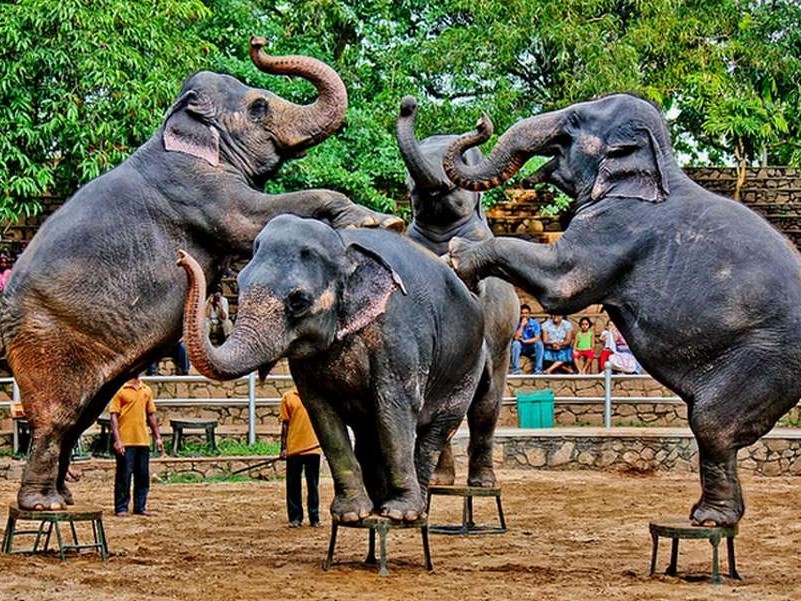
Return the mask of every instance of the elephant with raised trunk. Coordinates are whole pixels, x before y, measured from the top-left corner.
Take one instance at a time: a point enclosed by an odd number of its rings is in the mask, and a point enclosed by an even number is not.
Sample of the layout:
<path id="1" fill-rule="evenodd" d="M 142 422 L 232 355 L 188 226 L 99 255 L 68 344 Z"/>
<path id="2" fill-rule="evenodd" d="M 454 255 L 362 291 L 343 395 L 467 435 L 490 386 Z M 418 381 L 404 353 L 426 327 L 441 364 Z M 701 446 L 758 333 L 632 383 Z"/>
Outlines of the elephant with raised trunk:
<path id="1" fill-rule="evenodd" d="M 341 79 L 329 66 L 307 56 L 270 57 L 264 52 L 264 39 L 250 41 L 253 63 L 266 72 L 304 77 L 318 87 L 318 100 L 307 106 L 296 105 L 264 90 L 248 87 L 231 76 L 207 72 L 196 73 L 186 83 L 156 134 L 119 166 L 85 185 L 45 222 L 17 262 L 1 301 L 2 340 L 33 432 L 32 450 L 24 471 L 17 501 L 22 508 L 58 509 L 74 501 L 64 482 L 71 451 L 80 434 L 93 423 L 120 385 L 175 345 L 181 334 L 181 318 L 185 284 L 174 277 L 174 255 L 180 247 L 191 251 L 210 280 L 218 278 L 217 266 L 226 255 L 248 252 L 257 233 L 274 215 L 289 212 L 326 219 L 336 227 L 351 225 L 398 225 L 400 221 L 355 205 L 341 194 L 322 189 L 268 196 L 261 191 L 265 182 L 284 160 L 296 157 L 339 129 L 347 108 L 347 95 Z"/>
<path id="2" fill-rule="evenodd" d="M 395 520 L 414 521 L 425 513 L 425 490 L 442 447 L 459 425 L 475 395 L 481 394 L 492 366 L 482 341 L 483 315 L 473 295 L 441 259 L 401 235 L 384 230 L 349 229 L 336 231 L 319 221 L 281 215 L 268 223 L 255 241 L 253 258 L 238 275 L 239 307 L 235 329 L 223 345 L 213 348 L 204 330 L 203 300 L 206 294 L 202 268 L 184 252 L 179 260 L 189 278 L 183 333 L 192 362 L 201 373 L 214 379 L 232 379 L 257 369 L 264 375 L 281 357 L 288 357 L 291 373 L 331 469 L 336 491 L 330 512 L 336 521 L 355 521 L 376 512 Z M 353 447 L 345 426 L 351 427 L 355 438 Z"/>
<path id="3" fill-rule="evenodd" d="M 491 124 L 486 117 L 477 129 L 455 141 L 444 158 L 444 168 L 454 182 L 469 189 L 485 189 L 506 180 L 532 155 L 553 157 L 537 173 L 538 180 L 549 181 L 574 198 L 575 215 L 561 238 L 553 246 L 500 238 L 475 244 L 454 239 L 449 259 L 462 277 L 471 280 L 491 275 L 507 279 L 535 295 L 549 313 L 572 313 L 601 302 L 641 363 L 654 378 L 677 393 L 688 405 L 689 424 L 698 442 L 702 495 L 689 514 L 693 523 L 732 526 L 739 521 L 745 509 L 737 473 L 737 450 L 757 441 L 801 398 L 801 350 L 797 335 L 801 317 L 801 256 L 789 241 L 749 208 L 704 190 L 685 175 L 673 157 L 667 127 L 657 108 L 633 95 L 616 94 L 522 120 L 503 134 L 485 162 L 469 167 L 460 158 L 464 149 L 482 143 L 491 135 Z"/>
<path id="4" fill-rule="evenodd" d="M 407 229 L 408 236 L 438 255 L 446 254 L 450 240 L 456 236 L 473 241 L 485 240 L 493 237 L 482 209 L 480 193 L 461 189 L 449 180 L 441 166 L 445 150 L 459 137 L 454 135 L 434 135 L 417 142 L 414 123 L 418 107 L 415 97 L 407 96 L 402 99 L 396 129 L 398 146 L 408 171 L 407 181 L 414 218 Z M 485 393 L 477 398 L 468 411 L 468 423 L 470 431 L 468 485 L 490 487 L 496 484 L 492 458 L 493 437 L 502 404 L 509 364 L 510 345 L 519 311 L 519 302 L 513 286 L 498 278 L 487 278 L 477 287 L 478 299 L 483 311 L 485 320 L 484 340 L 492 358 L 492 375 Z M 454 484 L 455 470 L 451 448 L 449 443 L 444 449 L 432 480 L 432 484 Z M 470 148 L 463 158 L 469 164 L 477 164 L 484 158 L 478 149 Z"/>

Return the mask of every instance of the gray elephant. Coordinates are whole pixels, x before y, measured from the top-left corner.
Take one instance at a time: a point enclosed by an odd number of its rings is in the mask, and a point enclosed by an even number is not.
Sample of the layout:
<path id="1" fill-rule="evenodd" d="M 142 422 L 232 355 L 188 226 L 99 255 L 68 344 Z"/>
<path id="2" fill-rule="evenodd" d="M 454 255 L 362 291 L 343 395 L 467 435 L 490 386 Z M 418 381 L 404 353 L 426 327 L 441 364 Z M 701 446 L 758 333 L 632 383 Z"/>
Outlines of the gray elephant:
<path id="1" fill-rule="evenodd" d="M 463 150 L 489 138 L 492 124 L 485 118 L 478 130 L 463 136 L 447 151 L 443 168 L 459 186 L 482 190 L 508 179 L 531 155 L 553 156 L 536 174 L 538 180 L 550 181 L 575 199 L 575 215 L 557 244 L 545 245 L 501 238 L 476 244 L 454 240 L 450 260 L 461 276 L 469 280 L 490 275 L 504 278 L 533 293 L 550 313 L 571 313 L 601 302 L 646 370 L 687 402 L 690 426 L 698 442 L 702 495 L 689 514 L 693 523 L 731 526 L 739 521 L 745 510 L 737 474 L 737 450 L 757 441 L 801 398 L 801 348 L 796 337 L 801 319 L 801 257 L 792 245 L 759 216 L 740 204 L 713 194 L 696 185 L 682 171 L 673 157 L 667 128 L 658 110 L 645 101 L 627 94 L 616 94 L 522 120 L 501 136 L 488 159 L 476 166 L 466 166 L 460 157 Z"/>
<path id="2" fill-rule="evenodd" d="M 119 166 L 84 186 L 46 221 L 17 262 L 0 302 L 3 346 L 21 392 L 24 409 L 33 427 L 33 445 L 18 495 L 20 507 L 55 509 L 74 502 L 64 482 L 72 448 L 82 432 L 93 423 L 116 390 L 129 378 L 175 345 L 180 336 L 184 283 L 175 279 L 172 265 L 177 248 L 190 249 L 210 279 L 218 277 L 218 265 L 225 255 L 247 252 L 261 227 L 275 215 L 290 212 L 327 219 L 332 225 L 397 225 L 400 221 L 352 204 L 343 194 L 322 190 L 268 196 L 261 191 L 266 180 L 284 160 L 296 157 L 337 130 L 345 114 L 348 96 L 338 75 L 325 64 L 307 57 L 270 57 L 263 51 L 264 39 L 251 40 L 251 55 L 256 65 L 267 72 L 305 77 L 319 89 L 315 104 L 298 106 L 266 91 L 245 86 L 233 77 L 204 71 L 190 77 L 157 133 Z"/>
<path id="3" fill-rule="evenodd" d="M 202 269 L 185 253 L 179 260 L 190 280 L 186 303 L 184 336 L 192 362 L 202 374 L 215 379 L 233 379 L 258 368 L 264 375 L 280 357 L 288 357 L 292 375 L 330 465 L 336 491 L 331 510 L 334 520 L 347 522 L 366 517 L 374 510 L 391 519 L 413 521 L 425 513 L 424 491 L 443 446 L 456 429 L 487 376 L 489 359 L 482 342 L 483 316 L 476 299 L 442 260 L 399 234 L 384 230 L 348 229 L 337 232 L 322 222 L 287 215 L 273 219 L 256 238 L 252 259 L 238 275 L 240 305 L 234 331 L 221 347 L 213 347 L 204 332 L 202 302 L 206 292 Z M 352 428 L 355 440 L 352 448 L 345 426 Z"/>
<path id="4" fill-rule="evenodd" d="M 408 171 L 407 181 L 414 218 L 407 229 L 408 236 L 438 255 L 446 254 L 450 239 L 456 236 L 474 241 L 486 240 L 493 237 L 482 210 L 480 193 L 457 188 L 447 177 L 442 167 L 442 159 L 447 148 L 459 136 L 451 135 L 434 135 L 418 142 L 415 135 L 414 121 L 418 106 L 415 97 L 406 96 L 402 100 L 396 127 L 398 146 Z M 519 301 L 512 285 L 497 278 L 486 278 L 478 288 L 478 298 L 485 317 L 484 339 L 492 359 L 492 374 L 485 394 L 477 398 L 468 411 L 468 422 L 470 433 L 468 485 L 490 487 L 496 484 L 492 458 L 493 436 L 500 412 L 508 374 L 510 346 L 519 312 Z M 444 449 L 432 480 L 432 484 L 454 484 L 455 470 L 451 448 L 449 443 Z M 464 158 L 468 164 L 477 164 L 484 158 L 477 148 L 466 151 Z"/>

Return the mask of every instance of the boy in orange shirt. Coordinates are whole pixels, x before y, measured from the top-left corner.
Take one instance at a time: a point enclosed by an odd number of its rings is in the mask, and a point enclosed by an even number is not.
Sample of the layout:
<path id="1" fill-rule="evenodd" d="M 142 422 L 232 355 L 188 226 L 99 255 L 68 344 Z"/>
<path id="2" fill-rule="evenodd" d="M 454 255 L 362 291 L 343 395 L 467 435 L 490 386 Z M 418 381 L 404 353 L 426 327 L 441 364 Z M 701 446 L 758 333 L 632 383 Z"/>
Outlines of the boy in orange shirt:
<path id="1" fill-rule="evenodd" d="M 137 377 L 126 382 L 111 400 L 109 409 L 114 451 L 116 455 L 116 467 L 114 492 L 115 514 L 119 517 L 127 517 L 130 498 L 131 475 L 133 475 L 134 492 L 133 513 L 147 516 L 146 502 L 149 489 L 149 472 L 150 438 L 147 429 L 148 425 L 155 439 L 158 452 L 163 452 L 163 444 L 158 428 L 152 390 Z"/>
<path id="2" fill-rule="evenodd" d="M 301 526 L 303 518 L 301 474 L 305 471 L 307 490 L 307 507 L 310 525 L 314 527 L 321 527 L 319 516 L 319 495 L 318 491 L 320 462 L 320 448 L 306 410 L 302 403 L 297 391 L 293 389 L 281 397 L 280 418 L 282 423 L 281 438 L 281 457 L 287 460 L 286 474 L 287 504 L 289 527 L 293 528 Z"/>

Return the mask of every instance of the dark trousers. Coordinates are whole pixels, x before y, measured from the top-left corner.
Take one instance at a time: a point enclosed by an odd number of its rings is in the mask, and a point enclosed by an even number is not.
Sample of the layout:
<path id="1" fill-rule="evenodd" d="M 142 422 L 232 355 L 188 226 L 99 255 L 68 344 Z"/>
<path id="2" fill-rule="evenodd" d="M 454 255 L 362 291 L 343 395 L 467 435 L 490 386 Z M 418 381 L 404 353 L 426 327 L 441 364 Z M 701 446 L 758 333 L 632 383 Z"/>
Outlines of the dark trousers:
<path id="1" fill-rule="evenodd" d="M 286 473 L 287 501 L 288 518 L 290 522 L 302 522 L 303 518 L 301 474 L 305 470 L 307 493 L 307 506 L 310 524 L 319 522 L 319 494 L 318 489 L 320 465 L 320 454 L 306 454 L 287 457 Z"/>
<path id="2" fill-rule="evenodd" d="M 127 512 L 130 499 L 131 479 L 133 475 L 133 513 L 143 513 L 146 509 L 146 501 L 149 489 L 149 462 L 150 448 L 146 446 L 125 446 L 124 455 L 116 455 L 116 466 L 114 494 L 115 513 Z"/>

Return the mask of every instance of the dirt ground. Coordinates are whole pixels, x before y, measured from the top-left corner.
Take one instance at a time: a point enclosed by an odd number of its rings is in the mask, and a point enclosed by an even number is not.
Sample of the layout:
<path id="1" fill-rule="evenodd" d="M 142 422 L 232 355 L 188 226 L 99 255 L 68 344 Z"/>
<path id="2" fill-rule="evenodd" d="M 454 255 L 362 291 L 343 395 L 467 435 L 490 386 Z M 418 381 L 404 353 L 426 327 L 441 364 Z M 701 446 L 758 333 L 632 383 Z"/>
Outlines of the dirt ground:
<path id="1" fill-rule="evenodd" d="M 424 571 L 419 531 L 392 531 L 388 537 L 389 577 L 379 577 L 374 568 L 363 566 L 367 532 L 341 528 L 333 568 L 325 573 L 319 567 L 327 549 L 330 529 L 286 528 L 283 481 L 265 482 L 182 484 L 154 484 L 149 498 L 154 517 L 115 518 L 110 513 L 111 484 L 80 482 L 73 489 L 79 501 L 101 505 L 108 511 L 105 523 L 111 556 L 104 564 L 96 554 L 85 553 L 62 562 L 53 556 L 0 555 L 0 600 L 83 599 L 147 600 L 166 599 L 406 600 L 449 599 L 457 601 L 484 599 L 724 600 L 728 599 L 801 600 L 801 581 L 798 577 L 801 555 L 800 480 L 789 478 L 745 478 L 744 487 L 748 509 L 736 540 L 738 568 L 744 580 L 713 587 L 707 583 L 712 549 L 706 541 L 682 541 L 678 565 L 683 577 L 649 576 L 650 540 L 646 524 L 656 517 L 683 515 L 697 497 L 699 485 L 694 474 L 634 476 L 614 473 L 503 471 L 503 504 L 510 529 L 506 534 L 465 537 L 430 535 L 435 572 Z M 430 523 L 459 521 L 461 506 L 456 499 L 435 496 Z M 492 499 L 476 499 L 476 521 L 490 523 L 494 518 Z M 13 499 L 16 483 L 1 482 L 0 507 Z M 658 570 L 663 572 L 669 559 L 669 543 L 662 539 Z M 321 494 L 324 506 L 332 500 L 332 481 L 323 480 Z M 720 566 L 726 571 L 724 552 Z"/>

